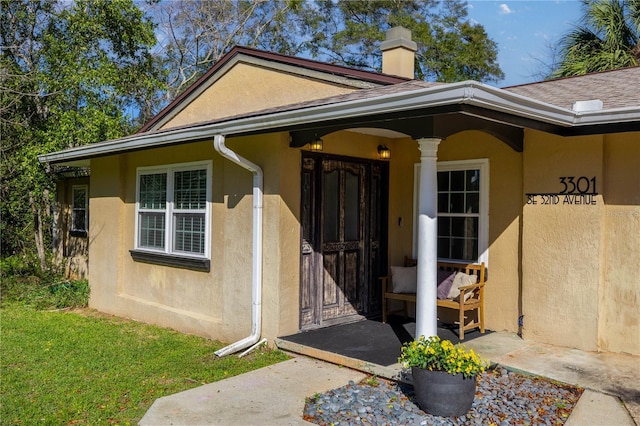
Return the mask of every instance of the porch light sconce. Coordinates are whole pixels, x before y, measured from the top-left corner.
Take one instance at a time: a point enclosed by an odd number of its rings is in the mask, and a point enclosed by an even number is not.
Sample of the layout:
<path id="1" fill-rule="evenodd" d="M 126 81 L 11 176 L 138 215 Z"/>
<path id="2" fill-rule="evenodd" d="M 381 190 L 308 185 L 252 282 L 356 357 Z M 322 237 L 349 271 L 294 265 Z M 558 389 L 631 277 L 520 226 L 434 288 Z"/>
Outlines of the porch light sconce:
<path id="1" fill-rule="evenodd" d="M 388 160 L 391 158 L 390 149 L 385 145 L 379 145 L 377 149 L 378 151 L 378 158 L 381 160 Z"/>
<path id="2" fill-rule="evenodd" d="M 322 151 L 323 149 L 323 140 L 320 138 L 316 136 L 314 140 L 309 143 L 309 149 L 312 151 Z"/>

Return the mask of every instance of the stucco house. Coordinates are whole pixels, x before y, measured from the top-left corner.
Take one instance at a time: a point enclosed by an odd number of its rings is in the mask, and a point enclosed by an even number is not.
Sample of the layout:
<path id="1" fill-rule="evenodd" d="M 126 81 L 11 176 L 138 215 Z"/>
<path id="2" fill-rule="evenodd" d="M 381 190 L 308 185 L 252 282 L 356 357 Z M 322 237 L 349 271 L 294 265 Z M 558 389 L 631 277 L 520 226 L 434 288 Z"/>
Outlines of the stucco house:
<path id="1" fill-rule="evenodd" d="M 224 354 L 258 341 L 381 314 L 379 277 L 407 256 L 418 257 L 418 285 L 426 296 L 417 302 L 417 331 L 432 332 L 435 319 L 435 260 L 442 259 L 486 264 L 488 273 L 485 290 L 486 326 L 492 330 L 520 331 L 525 339 L 586 350 L 640 354 L 640 90 L 640 67 L 499 89 L 473 81 L 445 84 L 413 80 L 414 45 L 406 31 L 393 29 L 383 44 L 383 73 L 368 72 L 241 47 L 235 48 L 135 135 L 44 155 L 39 160 L 55 166 L 91 168 L 88 179 L 61 186 L 66 204 L 88 194 L 87 210 L 62 209 L 88 218 L 90 305 L 99 310 L 229 342 L 239 341 Z"/>

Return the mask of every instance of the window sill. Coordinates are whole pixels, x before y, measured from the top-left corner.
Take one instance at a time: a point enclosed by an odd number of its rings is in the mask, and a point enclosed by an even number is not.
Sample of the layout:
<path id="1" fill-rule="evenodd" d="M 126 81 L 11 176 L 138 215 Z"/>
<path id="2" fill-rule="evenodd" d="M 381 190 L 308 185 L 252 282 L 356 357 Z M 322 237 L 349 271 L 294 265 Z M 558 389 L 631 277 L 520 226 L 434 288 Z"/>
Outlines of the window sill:
<path id="1" fill-rule="evenodd" d="M 210 271 L 210 259 L 196 258 L 184 256 L 164 254 L 137 250 L 130 250 L 130 253 L 134 261 L 165 266 L 208 272 Z"/>

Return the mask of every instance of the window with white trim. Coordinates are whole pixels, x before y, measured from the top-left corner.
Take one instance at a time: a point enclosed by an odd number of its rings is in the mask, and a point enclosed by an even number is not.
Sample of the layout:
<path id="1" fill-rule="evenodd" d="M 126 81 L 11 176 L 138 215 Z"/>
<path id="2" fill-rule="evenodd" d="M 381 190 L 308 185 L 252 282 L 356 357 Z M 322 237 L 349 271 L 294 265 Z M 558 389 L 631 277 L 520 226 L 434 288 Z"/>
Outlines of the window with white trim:
<path id="1" fill-rule="evenodd" d="M 489 180 L 489 159 L 480 159 L 479 160 L 447 161 L 437 163 L 437 188 L 438 210 L 437 253 L 438 259 L 442 261 L 467 262 L 488 264 L 488 202 Z M 414 181 L 414 224 L 417 224 L 420 165 L 416 163 Z M 414 226 L 414 258 L 417 254 L 417 226 Z"/>
<path id="2" fill-rule="evenodd" d="M 198 162 L 155 167 L 142 167 L 137 170 L 136 219 L 136 232 L 135 249 L 177 255 L 194 256 L 208 258 L 209 254 L 210 228 L 211 174 L 211 162 Z"/>
<path id="3" fill-rule="evenodd" d="M 71 232 L 86 232 L 88 229 L 88 185 L 72 185 L 72 200 L 71 223 Z"/>

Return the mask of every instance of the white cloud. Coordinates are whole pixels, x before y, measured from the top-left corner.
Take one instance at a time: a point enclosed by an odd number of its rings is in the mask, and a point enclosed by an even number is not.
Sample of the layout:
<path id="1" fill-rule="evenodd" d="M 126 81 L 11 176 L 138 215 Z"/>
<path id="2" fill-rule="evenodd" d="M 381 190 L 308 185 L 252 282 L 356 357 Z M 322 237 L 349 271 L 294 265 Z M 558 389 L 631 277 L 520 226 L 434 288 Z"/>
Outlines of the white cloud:
<path id="1" fill-rule="evenodd" d="M 510 9 L 508 5 L 504 3 L 502 4 L 500 4 L 500 14 L 509 14 L 514 13 L 514 11 Z"/>

